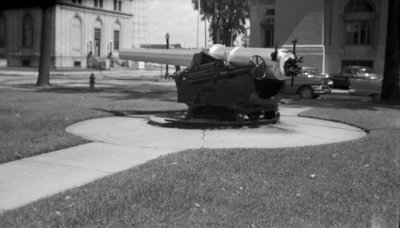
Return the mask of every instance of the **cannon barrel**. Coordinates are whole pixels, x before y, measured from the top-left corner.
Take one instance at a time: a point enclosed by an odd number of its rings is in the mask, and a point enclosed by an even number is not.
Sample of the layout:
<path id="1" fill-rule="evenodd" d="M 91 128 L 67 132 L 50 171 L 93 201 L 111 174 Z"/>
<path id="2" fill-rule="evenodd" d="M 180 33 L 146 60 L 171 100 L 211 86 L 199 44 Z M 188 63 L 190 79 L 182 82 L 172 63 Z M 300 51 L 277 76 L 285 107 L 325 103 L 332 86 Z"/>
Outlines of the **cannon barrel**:
<path id="1" fill-rule="evenodd" d="M 120 50 L 119 55 L 121 59 L 167 64 L 185 66 L 191 66 L 196 53 L 202 52 L 214 58 L 236 66 L 244 66 L 249 64 L 251 58 L 256 55 L 261 56 L 265 62 L 266 66 L 266 72 L 267 78 L 283 81 L 286 77 L 290 75 L 284 65 L 289 61 L 296 60 L 296 56 L 285 49 L 281 49 L 277 50 L 277 57 L 275 61 L 271 57 L 276 50 L 272 48 L 262 48 L 226 47 L 220 44 L 216 44 L 208 49 L 194 49 L 190 50 L 178 49 L 147 49 L 141 48 Z"/>
<path id="2" fill-rule="evenodd" d="M 182 49 L 156 49 L 136 48 L 133 49 L 124 49 L 120 50 L 119 55 L 120 58 L 123 59 L 137 61 L 152 62 L 154 63 L 167 64 L 183 66 L 190 66 L 192 61 L 193 55 L 202 51 L 199 49 L 190 50 Z"/>

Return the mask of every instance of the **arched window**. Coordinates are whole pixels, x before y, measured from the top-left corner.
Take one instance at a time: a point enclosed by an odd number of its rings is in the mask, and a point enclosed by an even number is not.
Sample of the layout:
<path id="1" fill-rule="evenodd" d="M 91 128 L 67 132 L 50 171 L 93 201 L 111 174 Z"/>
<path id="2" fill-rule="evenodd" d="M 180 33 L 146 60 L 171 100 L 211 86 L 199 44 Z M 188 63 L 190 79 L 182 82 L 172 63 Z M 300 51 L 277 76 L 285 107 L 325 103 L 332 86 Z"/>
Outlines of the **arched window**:
<path id="1" fill-rule="evenodd" d="M 368 12 L 373 13 L 375 12 L 375 8 L 373 4 L 368 0 L 351 0 L 347 5 L 345 9 L 345 13 L 357 13 Z"/>
<path id="2" fill-rule="evenodd" d="M 71 45 L 72 49 L 76 54 L 80 54 L 82 50 L 82 24 L 81 19 L 77 16 L 76 16 L 72 19 L 71 28 Z"/>
<path id="3" fill-rule="evenodd" d="M 369 0 L 350 0 L 346 6 L 344 10 L 344 14 L 345 44 L 350 46 L 355 45 L 372 45 L 372 36 L 374 27 L 375 19 L 375 15 L 376 9 L 374 4 Z"/>
<path id="4" fill-rule="evenodd" d="M 31 48 L 33 45 L 33 20 L 32 16 L 28 15 L 25 15 L 23 19 L 22 27 L 23 31 L 22 32 L 22 46 L 26 48 Z"/>
<path id="5" fill-rule="evenodd" d="M 6 46 L 6 27 L 5 18 L 2 16 L 0 16 L 0 48 L 2 48 Z"/>

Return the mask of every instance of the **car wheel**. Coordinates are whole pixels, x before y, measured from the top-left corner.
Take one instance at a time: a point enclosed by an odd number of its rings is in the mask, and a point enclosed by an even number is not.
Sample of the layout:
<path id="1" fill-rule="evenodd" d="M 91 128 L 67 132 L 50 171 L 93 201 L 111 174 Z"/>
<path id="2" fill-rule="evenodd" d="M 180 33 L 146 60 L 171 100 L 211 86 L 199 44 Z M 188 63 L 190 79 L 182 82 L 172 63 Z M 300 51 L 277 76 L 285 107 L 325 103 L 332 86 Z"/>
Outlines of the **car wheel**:
<path id="1" fill-rule="evenodd" d="M 261 113 L 260 112 L 256 112 L 254 113 L 250 113 L 248 114 L 248 118 L 252 121 L 257 121 L 259 118 Z"/>
<path id="2" fill-rule="evenodd" d="M 379 94 L 375 94 L 371 95 L 372 100 L 376 102 L 377 102 L 381 100 L 381 95 Z"/>
<path id="3" fill-rule="evenodd" d="M 307 86 L 303 86 L 299 91 L 299 93 L 300 97 L 306 99 L 310 99 L 314 97 L 314 93 L 311 87 Z"/>

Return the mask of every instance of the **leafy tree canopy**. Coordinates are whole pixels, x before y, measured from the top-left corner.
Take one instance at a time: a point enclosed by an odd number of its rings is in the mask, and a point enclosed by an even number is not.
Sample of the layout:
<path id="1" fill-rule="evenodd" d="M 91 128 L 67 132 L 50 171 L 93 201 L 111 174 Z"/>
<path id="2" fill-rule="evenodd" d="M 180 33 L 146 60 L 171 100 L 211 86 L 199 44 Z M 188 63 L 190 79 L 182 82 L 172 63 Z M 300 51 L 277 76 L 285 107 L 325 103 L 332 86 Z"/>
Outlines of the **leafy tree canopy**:
<path id="1" fill-rule="evenodd" d="M 200 0 L 200 13 L 202 16 L 202 20 L 208 20 L 210 23 L 209 31 L 210 37 L 214 44 L 219 43 L 224 44 L 227 46 L 232 46 L 232 42 L 235 40 L 238 35 L 242 34 L 246 34 L 246 19 L 248 19 L 250 14 L 248 0 Z M 199 0 L 191 0 L 195 10 L 199 10 Z"/>

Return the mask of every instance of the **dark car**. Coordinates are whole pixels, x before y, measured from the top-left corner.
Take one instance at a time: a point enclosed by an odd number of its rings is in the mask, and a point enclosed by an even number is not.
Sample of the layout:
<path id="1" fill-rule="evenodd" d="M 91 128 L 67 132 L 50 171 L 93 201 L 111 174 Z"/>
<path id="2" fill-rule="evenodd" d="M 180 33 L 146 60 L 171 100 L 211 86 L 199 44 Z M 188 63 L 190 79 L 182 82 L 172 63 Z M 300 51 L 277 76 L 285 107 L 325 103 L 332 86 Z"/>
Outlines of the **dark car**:
<path id="1" fill-rule="evenodd" d="M 371 97 L 374 101 L 376 101 L 380 100 L 381 94 L 382 81 L 383 79 L 382 75 L 371 75 L 367 77 L 359 77 L 350 79 L 350 84 L 349 94 L 360 96 L 367 96 Z"/>
<path id="2" fill-rule="evenodd" d="M 283 94 L 294 95 L 298 94 L 302 98 L 309 99 L 316 98 L 322 94 L 326 94 L 331 92 L 329 85 L 331 81 L 326 75 L 321 75 L 317 69 L 313 67 L 302 67 L 301 73 L 293 78 L 293 85 L 291 78 L 287 78 L 284 85 L 283 90 Z"/>
<path id="3" fill-rule="evenodd" d="M 348 67 L 344 67 L 340 73 L 332 74 L 331 73 L 330 77 L 332 81 L 332 88 L 349 89 L 350 87 L 350 79 L 359 78 L 368 78 L 377 75 L 375 71 L 371 68 L 366 66 L 346 66 Z"/>

